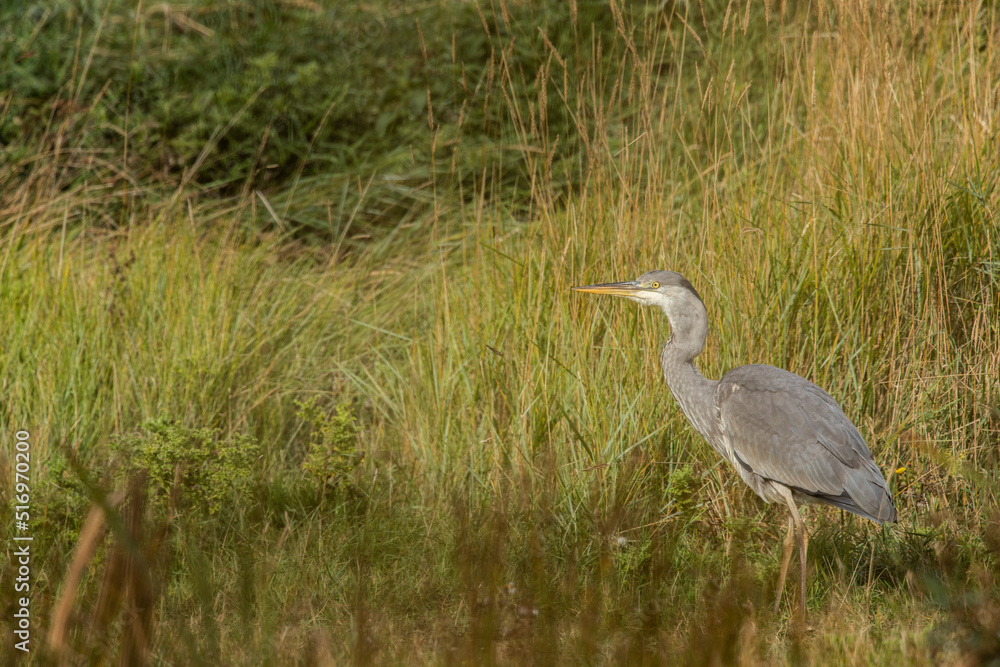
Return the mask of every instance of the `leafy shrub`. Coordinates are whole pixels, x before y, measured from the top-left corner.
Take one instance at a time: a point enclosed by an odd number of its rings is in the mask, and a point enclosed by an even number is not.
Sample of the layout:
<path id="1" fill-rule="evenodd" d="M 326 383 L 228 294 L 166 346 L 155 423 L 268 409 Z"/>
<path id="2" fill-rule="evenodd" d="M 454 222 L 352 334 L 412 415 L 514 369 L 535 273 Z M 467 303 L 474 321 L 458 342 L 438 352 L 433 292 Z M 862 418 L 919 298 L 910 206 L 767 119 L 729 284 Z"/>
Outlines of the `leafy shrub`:
<path id="1" fill-rule="evenodd" d="M 692 466 L 685 465 L 675 468 L 670 474 L 667 481 L 666 493 L 671 511 L 678 513 L 687 513 L 693 505 L 695 493 L 700 486 Z"/>
<path id="2" fill-rule="evenodd" d="M 253 464 L 258 459 L 260 447 L 254 438 L 240 433 L 225 441 L 218 429 L 206 428 L 193 429 L 184 427 L 162 418 L 144 423 L 136 432 L 121 437 L 112 443 L 112 448 L 125 462 L 120 471 L 125 477 L 144 472 L 149 495 L 161 504 L 175 494 L 181 494 L 173 501 L 191 507 L 200 507 L 212 514 L 217 513 L 226 494 L 244 489 L 251 476 Z"/>
<path id="3" fill-rule="evenodd" d="M 364 458 L 364 452 L 358 451 L 358 426 L 346 403 L 339 404 L 332 413 L 318 406 L 315 397 L 306 401 L 295 403 L 299 408 L 297 415 L 312 426 L 308 451 L 301 467 L 313 477 L 329 486 L 335 486 L 348 477 L 360 464 Z"/>

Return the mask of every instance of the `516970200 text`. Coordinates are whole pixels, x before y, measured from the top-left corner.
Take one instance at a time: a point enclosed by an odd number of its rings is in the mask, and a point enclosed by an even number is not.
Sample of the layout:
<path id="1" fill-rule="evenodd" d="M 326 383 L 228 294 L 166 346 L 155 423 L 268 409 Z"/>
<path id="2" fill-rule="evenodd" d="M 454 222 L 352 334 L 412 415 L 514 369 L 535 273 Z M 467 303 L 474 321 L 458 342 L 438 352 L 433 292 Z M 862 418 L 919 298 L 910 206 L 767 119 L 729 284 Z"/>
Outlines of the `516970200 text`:
<path id="1" fill-rule="evenodd" d="M 15 648 L 28 653 L 30 638 L 30 618 L 29 614 L 30 600 L 30 549 L 32 538 L 30 531 L 30 434 L 24 430 L 15 432 L 15 473 L 14 478 L 15 522 L 13 559 L 15 559 L 16 573 L 14 580 L 15 601 L 14 622 Z"/>

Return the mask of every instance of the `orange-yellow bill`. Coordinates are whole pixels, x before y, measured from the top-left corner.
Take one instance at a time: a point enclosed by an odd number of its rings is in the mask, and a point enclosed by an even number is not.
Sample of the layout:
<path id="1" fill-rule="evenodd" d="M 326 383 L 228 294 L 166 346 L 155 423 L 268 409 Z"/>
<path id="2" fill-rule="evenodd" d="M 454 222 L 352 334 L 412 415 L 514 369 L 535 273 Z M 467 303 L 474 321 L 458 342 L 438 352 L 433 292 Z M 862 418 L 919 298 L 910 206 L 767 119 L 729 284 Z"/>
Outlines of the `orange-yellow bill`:
<path id="1" fill-rule="evenodd" d="M 582 292 L 623 296 L 630 296 L 644 289 L 637 281 L 629 281 L 627 282 L 607 283 L 572 287 L 573 290 Z"/>

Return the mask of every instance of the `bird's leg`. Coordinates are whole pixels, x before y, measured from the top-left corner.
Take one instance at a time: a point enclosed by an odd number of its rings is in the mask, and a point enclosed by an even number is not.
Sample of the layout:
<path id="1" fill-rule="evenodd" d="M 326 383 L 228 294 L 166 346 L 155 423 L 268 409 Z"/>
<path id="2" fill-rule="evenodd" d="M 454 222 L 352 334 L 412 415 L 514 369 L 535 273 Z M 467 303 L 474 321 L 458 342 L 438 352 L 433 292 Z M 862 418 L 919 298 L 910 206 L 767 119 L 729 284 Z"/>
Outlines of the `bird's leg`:
<path id="1" fill-rule="evenodd" d="M 794 535 L 799 544 L 800 550 L 801 575 L 800 588 L 800 618 L 805 622 L 806 612 L 806 557 L 808 538 L 804 523 L 799 513 L 792 495 L 792 491 L 787 487 L 772 482 L 772 486 L 784 500 L 789 510 L 790 522 L 790 533 L 794 528 Z M 782 575 L 780 583 L 783 583 L 785 571 L 787 567 L 787 558 L 783 559 Z M 791 550 L 786 544 L 785 554 L 790 556 Z"/>
<path id="2" fill-rule="evenodd" d="M 800 556 L 801 571 L 800 590 L 801 617 L 804 622 L 806 614 L 806 593 L 807 571 L 807 562 L 806 558 L 808 542 L 808 533 L 800 517 L 799 522 Z"/>
<path id="3" fill-rule="evenodd" d="M 775 601 L 774 606 L 774 613 L 778 612 L 788 568 L 790 560 L 795 544 L 795 526 L 791 514 L 789 514 L 788 521 L 788 529 L 785 537 L 783 541 L 783 552 Z"/>

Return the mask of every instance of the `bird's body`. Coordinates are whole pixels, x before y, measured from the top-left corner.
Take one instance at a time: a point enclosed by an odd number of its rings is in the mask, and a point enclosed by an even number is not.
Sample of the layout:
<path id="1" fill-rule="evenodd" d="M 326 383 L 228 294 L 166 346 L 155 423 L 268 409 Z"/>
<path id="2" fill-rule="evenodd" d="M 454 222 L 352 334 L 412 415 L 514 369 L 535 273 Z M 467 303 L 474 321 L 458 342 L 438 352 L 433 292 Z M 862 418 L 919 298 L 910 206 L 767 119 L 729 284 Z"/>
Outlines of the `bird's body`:
<path id="1" fill-rule="evenodd" d="M 877 522 L 895 521 L 896 512 L 884 478 L 875 464 L 865 441 L 831 396 L 818 386 L 794 374 L 771 366 L 753 365 L 736 368 L 725 375 L 715 391 L 725 438 L 733 449 L 734 459 L 730 459 L 742 478 L 765 500 L 777 501 L 768 485 L 772 480 L 791 488 L 796 502 L 824 502 Z M 780 414 L 786 419 L 775 421 L 765 416 Z"/>
<path id="2" fill-rule="evenodd" d="M 738 474 L 756 494 L 768 502 L 783 502 L 783 495 L 772 487 L 774 482 L 787 486 L 798 503 L 824 502 L 878 522 L 895 519 L 891 496 L 863 438 L 832 397 L 816 385 L 790 372 L 769 365 L 747 365 L 731 370 L 719 381 L 708 380 L 678 365 L 671 357 L 667 344 L 661 361 L 668 385 L 688 419 L 712 447 L 735 468 Z M 692 384 L 702 382 L 705 399 L 696 403 L 690 400 Z"/>
<path id="3" fill-rule="evenodd" d="M 731 370 L 718 381 L 705 378 L 692 363 L 702 350 L 709 330 L 706 308 L 692 285 L 679 273 L 653 270 L 633 282 L 586 286 L 576 290 L 626 296 L 645 305 L 659 306 L 671 322 L 671 335 L 660 356 L 666 383 L 691 424 L 720 455 L 730 463 L 751 489 L 766 501 L 786 504 L 790 514 L 775 606 L 777 610 L 795 537 L 799 540 L 802 571 L 801 608 L 804 616 L 807 535 L 796 504 L 824 502 L 880 523 L 896 520 L 897 515 L 891 495 L 864 439 L 833 398 L 818 386 L 793 373 L 768 365 L 747 365 Z"/>

